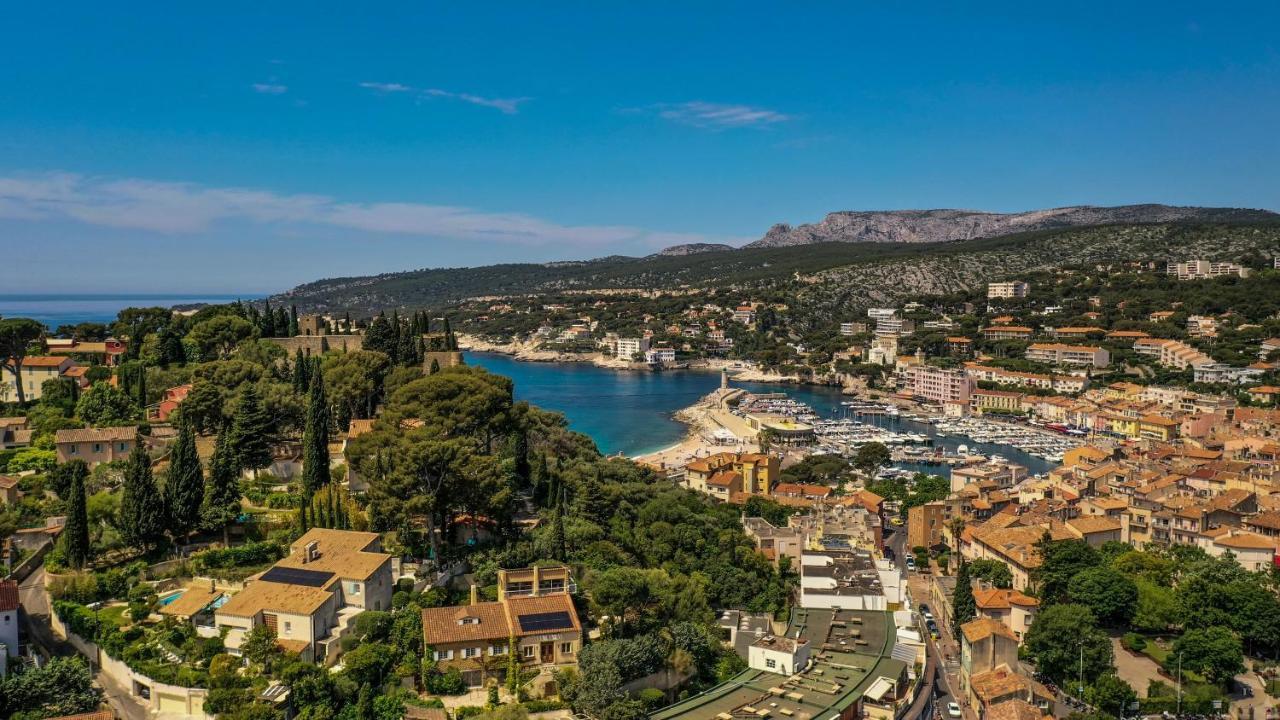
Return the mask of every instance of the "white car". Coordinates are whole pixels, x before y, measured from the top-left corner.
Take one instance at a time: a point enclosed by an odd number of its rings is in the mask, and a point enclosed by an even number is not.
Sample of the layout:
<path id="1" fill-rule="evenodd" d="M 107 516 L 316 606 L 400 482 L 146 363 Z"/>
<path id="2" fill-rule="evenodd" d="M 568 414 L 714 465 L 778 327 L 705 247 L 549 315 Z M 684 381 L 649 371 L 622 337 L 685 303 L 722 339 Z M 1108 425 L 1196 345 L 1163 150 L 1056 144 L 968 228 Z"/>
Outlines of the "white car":
<path id="1" fill-rule="evenodd" d="M 954 702 L 950 702 L 947 706 L 947 713 L 949 718 L 958 719 L 962 717 L 961 709 L 958 703 Z"/>

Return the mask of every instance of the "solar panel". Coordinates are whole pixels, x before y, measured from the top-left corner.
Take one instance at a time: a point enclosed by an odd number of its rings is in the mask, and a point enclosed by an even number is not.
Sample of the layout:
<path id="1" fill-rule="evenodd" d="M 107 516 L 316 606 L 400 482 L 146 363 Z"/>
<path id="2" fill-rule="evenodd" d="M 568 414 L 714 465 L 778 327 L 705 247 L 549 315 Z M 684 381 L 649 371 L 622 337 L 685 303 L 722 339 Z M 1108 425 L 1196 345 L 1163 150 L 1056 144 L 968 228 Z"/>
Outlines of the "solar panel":
<path id="1" fill-rule="evenodd" d="M 552 612 L 536 613 L 518 616 L 518 620 L 522 630 L 528 632 L 540 632 L 573 628 L 569 613 L 565 611 Z"/>
<path id="2" fill-rule="evenodd" d="M 297 568 L 275 566 L 271 568 L 262 576 L 260 580 L 284 584 L 300 585 L 310 587 L 322 587 L 329 583 L 335 573 Z"/>

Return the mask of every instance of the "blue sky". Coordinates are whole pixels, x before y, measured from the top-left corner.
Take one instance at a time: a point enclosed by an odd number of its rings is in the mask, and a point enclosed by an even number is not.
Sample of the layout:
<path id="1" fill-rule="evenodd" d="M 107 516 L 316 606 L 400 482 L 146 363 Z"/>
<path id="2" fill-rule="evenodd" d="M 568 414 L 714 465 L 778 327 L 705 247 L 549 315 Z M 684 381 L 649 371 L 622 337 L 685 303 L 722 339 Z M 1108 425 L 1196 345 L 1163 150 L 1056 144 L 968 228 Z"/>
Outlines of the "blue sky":
<path id="1" fill-rule="evenodd" d="M 738 2 L 393 3 L 374 8 L 341 3 L 219 3 L 216 16 L 172 4 L 22 3 L 7 10 L 0 37 L 0 232 L 8 247 L 0 260 L 0 292 L 113 291 L 265 292 L 320 278 L 432 267 L 648 253 L 677 241 L 747 242 L 776 222 L 809 223 L 834 210 L 954 207 L 1006 211 L 1075 204 L 1166 203 L 1280 208 L 1280 6 L 1275 3 L 1101 3 L 1061 4 L 936 3 L 758 3 Z"/>

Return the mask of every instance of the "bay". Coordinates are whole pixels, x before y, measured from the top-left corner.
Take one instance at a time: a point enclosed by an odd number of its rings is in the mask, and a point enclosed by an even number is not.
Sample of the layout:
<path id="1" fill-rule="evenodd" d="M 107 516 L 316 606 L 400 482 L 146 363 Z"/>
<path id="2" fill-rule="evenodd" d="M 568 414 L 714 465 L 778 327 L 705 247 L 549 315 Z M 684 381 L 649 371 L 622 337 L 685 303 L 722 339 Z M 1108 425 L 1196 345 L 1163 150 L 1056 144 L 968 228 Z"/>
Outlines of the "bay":
<path id="1" fill-rule="evenodd" d="M 503 354 L 467 352 L 467 362 L 513 379 L 516 398 L 565 415 L 572 429 L 591 436 L 603 453 L 633 456 L 668 447 L 680 441 L 689 429 L 673 418 L 674 413 L 693 404 L 719 386 L 720 373 L 702 370 L 682 370 L 651 372 L 605 369 L 586 362 L 525 362 Z M 1047 472 L 1054 464 L 1006 445 L 978 444 L 961 437 L 937 437 L 932 425 L 903 419 L 886 417 L 868 421 L 890 429 L 929 435 L 934 438 L 934 446 L 953 451 L 963 443 L 975 452 L 1000 455 L 1024 466 L 1033 474 Z M 848 399 L 835 388 L 821 386 L 735 382 L 731 385 L 755 392 L 781 392 L 812 407 L 821 417 L 840 418 L 844 412 L 841 402 Z M 948 476 L 950 470 L 944 466 L 918 466 L 903 464 L 904 468 Z"/>

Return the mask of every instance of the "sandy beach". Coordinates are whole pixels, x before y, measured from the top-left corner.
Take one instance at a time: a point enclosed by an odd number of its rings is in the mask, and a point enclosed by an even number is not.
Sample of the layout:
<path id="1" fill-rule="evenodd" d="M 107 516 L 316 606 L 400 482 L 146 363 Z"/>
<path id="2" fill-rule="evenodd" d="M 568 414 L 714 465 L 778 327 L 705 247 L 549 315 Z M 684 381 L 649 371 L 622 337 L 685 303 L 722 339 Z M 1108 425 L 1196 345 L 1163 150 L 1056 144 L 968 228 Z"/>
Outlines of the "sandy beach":
<path id="1" fill-rule="evenodd" d="M 716 399 L 720 391 L 716 391 L 691 406 L 676 413 L 674 418 L 690 426 L 689 432 L 681 442 L 663 449 L 633 457 L 635 461 L 662 470 L 682 467 L 693 460 L 721 452 L 756 452 L 760 449 L 754 440 L 755 433 L 743 421 L 720 407 Z M 726 431 L 736 439 L 729 442 Z"/>

